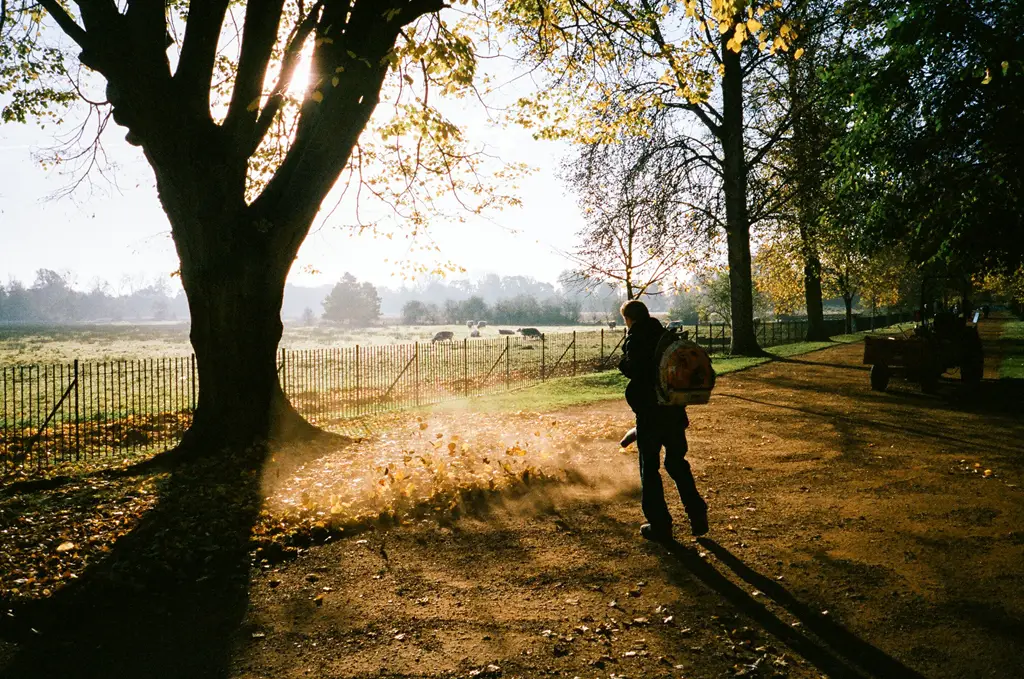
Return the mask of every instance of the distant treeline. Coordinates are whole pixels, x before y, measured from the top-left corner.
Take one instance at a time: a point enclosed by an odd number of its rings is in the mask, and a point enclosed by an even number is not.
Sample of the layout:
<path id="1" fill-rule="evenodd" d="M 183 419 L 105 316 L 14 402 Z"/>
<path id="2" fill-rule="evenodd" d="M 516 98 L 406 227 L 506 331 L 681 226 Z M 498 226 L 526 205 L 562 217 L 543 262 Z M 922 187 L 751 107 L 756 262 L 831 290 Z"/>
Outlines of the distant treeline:
<path id="1" fill-rule="evenodd" d="M 486 321 L 490 323 L 514 325 L 570 325 L 580 322 L 582 304 L 578 300 L 556 297 L 540 300 L 529 294 L 521 294 L 511 298 L 500 300 L 490 306 L 481 296 L 474 296 L 462 301 L 446 300 L 442 306 L 411 299 L 402 306 L 401 321 L 407 325 L 464 323 L 468 321 Z"/>
<path id="2" fill-rule="evenodd" d="M 576 324 L 582 315 L 617 318 L 622 295 L 609 286 L 596 285 L 590 290 L 568 289 L 525 276 L 500 276 L 491 274 L 474 281 L 468 279 L 450 280 L 434 278 L 396 288 L 372 286 L 380 305 L 372 304 L 359 323 L 377 323 L 380 316 L 403 318 L 407 303 L 418 302 L 409 308 L 415 317 L 445 323 L 479 320 L 508 324 Z M 84 289 L 74 283 L 74 274 L 40 268 L 31 284 L 14 279 L 0 285 L 0 323 L 53 323 L 141 321 L 189 321 L 188 301 L 176 282 L 165 277 L 158 277 L 149 281 L 122 279 L 116 289 L 106 281 L 97 280 Z M 318 322 L 327 310 L 324 303 L 337 287 L 337 283 L 309 287 L 286 285 L 282 313 L 282 319 Z M 665 310 L 671 302 L 669 294 L 644 298 L 654 311 Z M 365 298 L 373 301 L 366 283 L 359 283 Z"/>
<path id="3" fill-rule="evenodd" d="M 39 269 L 30 287 L 15 279 L 0 285 L 0 323 L 57 323 L 95 321 L 154 320 L 162 321 L 189 320 L 188 305 L 183 293 L 171 294 L 169 285 L 156 283 L 139 287 L 115 296 L 105 284 L 97 284 L 88 292 L 77 290 L 72 287 L 67 276 L 48 269 Z"/>
<path id="4" fill-rule="evenodd" d="M 481 300 L 495 313 L 512 314 L 517 307 L 523 309 L 530 304 L 524 300 L 532 297 L 541 308 L 546 305 L 550 308 L 567 303 L 579 304 L 579 313 L 604 315 L 617 318 L 619 307 L 624 299 L 621 292 L 613 287 L 596 282 L 588 288 L 558 286 L 526 276 L 501 276 L 490 274 L 476 280 L 431 278 L 413 285 L 396 288 L 378 287 L 382 314 L 389 316 L 403 316 L 406 303 L 417 302 L 435 311 L 448 322 L 453 317 L 450 312 L 452 303 L 465 303 L 474 298 Z M 671 303 L 671 293 L 647 295 L 644 300 L 653 311 L 666 311 Z M 459 318 L 471 319 L 484 318 L 482 309 L 458 313 Z M 511 302 L 520 299 L 520 304 Z M 497 321 L 508 323 L 517 321 Z"/>

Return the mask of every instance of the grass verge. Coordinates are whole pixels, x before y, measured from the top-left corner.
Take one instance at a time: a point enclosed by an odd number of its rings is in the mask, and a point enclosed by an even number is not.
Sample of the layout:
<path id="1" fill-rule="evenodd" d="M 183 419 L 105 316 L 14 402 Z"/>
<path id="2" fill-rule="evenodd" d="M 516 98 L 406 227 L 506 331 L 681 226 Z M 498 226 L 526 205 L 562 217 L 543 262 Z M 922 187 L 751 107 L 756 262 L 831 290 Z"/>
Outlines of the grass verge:
<path id="1" fill-rule="evenodd" d="M 1003 327 L 1003 332 L 999 340 L 1003 353 L 1003 357 L 999 367 L 999 379 L 1024 379 L 1024 321 L 1020 320 L 1006 321 Z"/>
<path id="2" fill-rule="evenodd" d="M 539 385 L 504 394 L 472 398 L 472 410 L 488 412 L 526 410 L 533 411 L 550 411 L 607 400 L 622 398 L 627 381 L 616 369 L 579 376 L 551 379 Z M 769 355 L 762 357 L 712 357 L 716 374 L 721 375 L 749 368 L 769 362 L 776 357 L 789 357 L 862 340 L 866 335 L 901 331 L 900 325 L 838 336 L 831 341 L 823 342 L 799 342 L 767 348 Z M 436 407 L 442 409 L 457 409 L 466 408 L 465 401 Z"/>

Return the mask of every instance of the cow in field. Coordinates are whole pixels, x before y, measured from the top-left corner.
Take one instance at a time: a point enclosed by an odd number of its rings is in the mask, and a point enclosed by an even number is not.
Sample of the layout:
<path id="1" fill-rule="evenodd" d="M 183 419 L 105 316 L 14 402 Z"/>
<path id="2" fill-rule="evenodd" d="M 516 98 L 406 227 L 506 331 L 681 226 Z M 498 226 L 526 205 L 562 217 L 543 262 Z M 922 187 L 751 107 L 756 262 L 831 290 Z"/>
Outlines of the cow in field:
<path id="1" fill-rule="evenodd" d="M 473 320 L 468 320 L 466 324 L 468 328 L 472 328 L 477 323 Z"/>
<path id="2" fill-rule="evenodd" d="M 501 335 L 514 335 L 516 331 L 505 329 L 499 329 L 498 332 Z"/>
<path id="3" fill-rule="evenodd" d="M 523 337 L 537 339 L 543 339 L 544 335 L 536 328 L 521 328 L 517 330 Z"/>
<path id="4" fill-rule="evenodd" d="M 484 328 L 488 325 L 486 321 L 479 321 L 477 324 L 477 328 L 481 328 L 480 329 Z"/>
<path id="5" fill-rule="evenodd" d="M 613 321 L 609 321 L 611 322 L 608 322 L 608 327 L 611 329 L 615 329 L 617 325 L 617 322 Z"/>
<path id="6" fill-rule="evenodd" d="M 454 341 L 454 333 L 451 331 L 439 331 L 433 336 L 432 343 L 444 341 Z"/>

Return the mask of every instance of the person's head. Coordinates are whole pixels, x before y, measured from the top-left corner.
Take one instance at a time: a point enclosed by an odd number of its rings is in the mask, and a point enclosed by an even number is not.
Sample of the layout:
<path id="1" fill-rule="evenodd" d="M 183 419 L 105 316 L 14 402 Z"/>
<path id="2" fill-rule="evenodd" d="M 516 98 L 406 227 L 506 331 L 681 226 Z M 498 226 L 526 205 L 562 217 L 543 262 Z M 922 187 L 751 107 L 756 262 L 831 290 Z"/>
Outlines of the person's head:
<path id="1" fill-rule="evenodd" d="M 624 320 L 626 327 L 629 328 L 636 322 L 650 317 L 649 311 L 645 304 L 638 300 L 630 300 L 621 305 L 620 312 Z"/>

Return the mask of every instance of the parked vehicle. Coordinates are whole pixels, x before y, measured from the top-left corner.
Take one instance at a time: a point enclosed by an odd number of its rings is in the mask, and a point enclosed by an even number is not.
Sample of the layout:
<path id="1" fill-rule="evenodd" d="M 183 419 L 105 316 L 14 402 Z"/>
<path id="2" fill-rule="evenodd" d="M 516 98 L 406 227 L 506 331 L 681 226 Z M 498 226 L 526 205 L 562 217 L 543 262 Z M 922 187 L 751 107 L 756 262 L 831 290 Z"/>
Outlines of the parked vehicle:
<path id="1" fill-rule="evenodd" d="M 961 381 L 970 384 L 980 383 L 983 375 L 983 350 L 977 328 L 980 313 L 975 312 L 969 318 L 961 313 L 943 311 L 930 315 L 932 304 L 926 301 L 923 290 L 921 307 L 918 313 L 919 323 L 912 332 L 903 336 L 865 336 L 863 364 L 870 365 L 870 385 L 873 390 L 884 391 L 893 375 L 901 375 L 912 381 L 918 382 L 926 393 L 935 391 L 940 375 L 949 370 L 959 368 Z M 951 308 L 965 312 L 970 306 L 962 301 Z M 921 288 L 926 289 L 928 281 L 937 277 L 930 277 Z"/>

